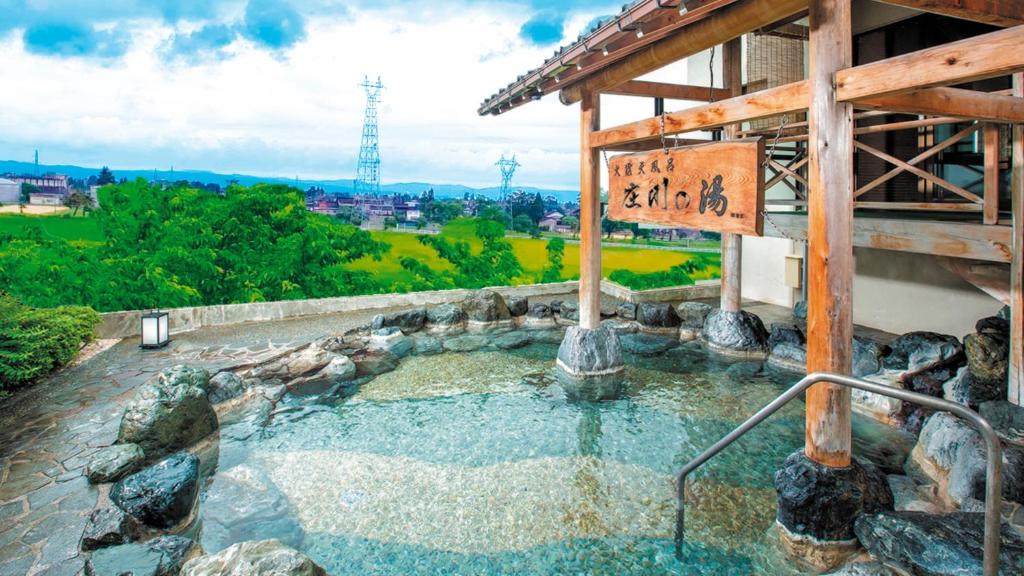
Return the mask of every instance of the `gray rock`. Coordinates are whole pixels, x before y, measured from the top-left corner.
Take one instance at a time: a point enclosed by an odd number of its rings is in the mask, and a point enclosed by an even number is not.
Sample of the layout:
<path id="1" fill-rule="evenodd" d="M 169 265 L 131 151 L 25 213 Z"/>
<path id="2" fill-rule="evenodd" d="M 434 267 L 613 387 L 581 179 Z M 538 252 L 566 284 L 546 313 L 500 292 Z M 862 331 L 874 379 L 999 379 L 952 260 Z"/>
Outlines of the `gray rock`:
<path id="1" fill-rule="evenodd" d="M 248 466 L 242 465 L 216 475 L 206 492 L 200 508 L 203 527 L 201 541 L 204 550 L 210 553 L 216 553 L 239 541 L 264 539 L 273 537 L 292 547 L 301 547 L 304 536 L 303 530 L 290 512 L 288 500 L 267 475 Z"/>
<path id="2" fill-rule="evenodd" d="M 529 303 L 527 297 L 511 296 L 505 299 L 512 317 L 518 317 L 525 316 L 529 309 Z"/>
<path id="3" fill-rule="evenodd" d="M 402 331 L 395 328 L 390 328 L 391 332 L 387 328 L 374 331 L 368 343 L 368 349 L 372 351 L 376 350 L 389 352 L 401 358 L 412 352 L 414 345 L 413 340 L 409 337 L 404 335 Z"/>
<path id="4" fill-rule="evenodd" d="M 595 329 L 585 329 L 578 326 L 570 326 L 567 330 L 558 351 L 557 363 L 559 379 L 569 396 L 595 400 L 616 398 L 621 392 L 623 366 L 620 341 L 615 331 L 606 326 Z"/>
<path id="5" fill-rule="evenodd" d="M 86 563 L 85 571 L 88 576 L 176 576 L 187 562 L 202 553 L 201 548 L 192 540 L 179 536 L 163 536 L 142 544 L 125 544 L 101 549 L 94 552 Z"/>
<path id="6" fill-rule="evenodd" d="M 560 313 L 561 309 L 562 300 L 552 300 L 549 304 L 550 309 L 554 314 Z"/>
<path id="7" fill-rule="evenodd" d="M 199 460 L 193 454 L 177 453 L 150 467 L 125 478 L 114 485 L 110 492 L 110 499 L 121 509 L 148 525 L 160 528 L 170 528 L 189 516 L 198 493 Z"/>
<path id="8" fill-rule="evenodd" d="M 399 365 L 399 358 L 393 354 L 385 351 L 366 351 L 353 356 L 352 360 L 356 364 L 358 376 L 374 376 L 392 371 Z"/>
<path id="9" fill-rule="evenodd" d="M 476 292 L 463 303 L 467 317 L 470 321 L 482 323 L 491 323 L 511 319 L 511 314 L 504 300 L 500 294 L 491 290 L 481 290 Z"/>
<path id="10" fill-rule="evenodd" d="M 527 313 L 527 317 L 533 319 L 546 319 L 552 317 L 552 311 L 548 305 L 541 303 L 536 303 L 531 305 Z"/>
<path id="11" fill-rule="evenodd" d="M 386 327 L 394 327 L 399 328 L 402 332 L 407 333 L 415 332 L 423 328 L 427 320 L 427 312 L 425 308 L 418 308 L 409 310 L 385 314 L 379 314 L 374 317 L 370 329 L 375 330 Z"/>
<path id="12" fill-rule="evenodd" d="M 573 301 L 564 301 L 560 303 L 558 312 L 561 319 L 578 322 L 580 317 L 578 303 Z"/>
<path id="13" fill-rule="evenodd" d="M 838 570 L 824 576 L 899 576 L 894 571 L 877 561 L 856 561 L 847 564 Z"/>
<path id="14" fill-rule="evenodd" d="M 792 533 L 824 540 L 849 540 L 854 538 L 854 521 L 859 515 L 893 509 L 893 496 L 884 475 L 872 465 L 856 461 L 846 468 L 831 468 L 810 460 L 801 449 L 788 457 L 780 470 L 776 472 L 774 480 L 778 501 L 778 521 Z"/>
<path id="15" fill-rule="evenodd" d="M 142 531 L 142 527 L 138 520 L 115 507 L 107 507 L 94 510 L 91 514 L 81 539 L 81 550 L 90 551 L 105 547 L 128 543 L 139 538 Z"/>
<path id="16" fill-rule="evenodd" d="M 957 453 L 953 465 L 949 471 L 948 492 L 950 499 L 962 505 L 971 500 L 984 501 L 987 463 L 987 454 L 984 442 L 980 435 L 971 428 L 969 440 L 963 443 Z M 1024 448 L 1011 445 L 1003 445 L 1002 492 L 1004 499 L 1019 503 L 1024 503 Z M 982 403 L 979 408 L 980 415 L 987 420 L 996 431 L 1011 438 L 1021 439 L 1021 425 L 1024 421 L 1024 409 L 1001 400 Z"/>
<path id="17" fill-rule="evenodd" d="M 962 366 L 954 377 L 943 384 L 943 397 L 948 400 L 968 406 L 976 410 L 981 403 L 1000 398 L 1005 394 L 1005 382 L 980 380 L 975 377 L 968 366 Z"/>
<path id="18" fill-rule="evenodd" d="M 316 341 L 283 357 L 272 360 L 262 364 L 247 372 L 244 376 L 262 380 L 279 379 L 285 382 L 315 373 L 325 366 L 343 350 L 349 348 L 341 337 L 327 337 Z"/>
<path id="19" fill-rule="evenodd" d="M 121 423 L 118 438 L 118 444 L 138 444 L 148 458 L 157 458 L 190 445 L 202 439 L 217 429 L 217 416 L 207 396 L 208 373 L 202 369 L 183 366 L 176 366 L 163 371 L 138 389 L 126 408 Z"/>
<path id="20" fill-rule="evenodd" d="M 433 327 L 446 328 L 458 326 L 462 325 L 466 320 L 466 315 L 462 307 L 456 304 L 443 304 L 432 308 L 427 311 L 427 324 Z"/>
<path id="21" fill-rule="evenodd" d="M 642 326 L 650 328 L 676 328 L 680 326 L 681 322 L 680 318 L 675 309 L 670 303 L 639 303 L 637 310 L 637 320 Z"/>
<path id="22" fill-rule="evenodd" d="M 985 419 L 998 431 L 1006 437 L 1019 441 L 1024 441 L 1024 408 L 1015 405 L 1003 400 L 997 400 L 983 403 L 979 405 L 979 413 Z"/>
<path id="23" fill-rule="evenodd" d="M 218 553 L 189 561 L 180 572 L 182 576 L 326 576 L 326 571 L 300 552 L 286 546 L 277 540 L 263 540 L 236 544 Z"/>
<path id="24" fill-rule="evenodd" d="M 884 358 L 884 366 L 889 369 L 899 370 L 911 372 L 922 372 L 945 366 L 959 366 L 963 360 L 963 347 L 957 338 L 932 332 L 912 332 L 901 335 L 890 343 L 891 352 Z"/>
<path id="25" fill-rule="evenodd" d="M 495 337 L 493 342 L 496 347 L 500 349 L 517 349 L 528 345 L 531 341 L 531 337 L 529 333 L 518 331 L 513 331 Z"/>
<path id="26" fill-rule="evenodd" d="M 794 318 L 801 321 L 806 322 L 807 318 L 807 303 L 806 299 L 796 303 L 792 310 Z"/>
<path id="27" fill-rule="evenodd" d="M 975 433 L 970 426 L 952 414 L 941 412 L 933 415 L 927 419 L 919 435 L 915 451 L 926 457 L 939 468 L 946 471 L 950 470 L 955 462 L 962 447 L 971 441 Z M 927 469 L 912 459 L 907 463 L 907 471 L 909 475 L 924 483 L 941 480 L 927 475 Z"/>
<path id="28" fill-rule="evenodd" d="M 616 315 L 627 320 L 635 320 L 637 313 L 637 304 L 630 302 L 621 302 L 616 308 Z"/>
<path id="29" fill-rule="evenodd" d="M 125 476 L 138 470 L 145 463 L 145 455 L 141 447 L 136 444 L 116 444 L 97 451 L 91 458 L 85 469 L 85 475 L 91 483 L 95 484 L 113 482 Z"/>
<path id="30" fill-rule="evenodd" d="M 998 312 L 997 316 L 1010 323 L 1011 317 L 1011 310 L 1009 306 L 1003 306 Z"/>
<path id="31" fill-rule="evenodd" d="M 967 335 L 964 340 L 964 346 L 968 364 L 973 377 L 977 380 L 1005 386 L 1008 377 L 1009 361 L 1009 333 L 1008 328 L 1004 331 L 986 331 Z"/>
<path id="32" fill-rule="evenodd" d="M 245 385 L 243 379 L 235 373 L 228 371 L 221 371 L 209 379 L 208 396 L 211 403 L 216 404 L 238 397 L 245 391 Z"/>
<path id="33" fill-rule="evenodd" d="M 773 324 L 768 341 L 768 347 L 770 351 L 770 356 L 773 361 L 780 361 L 785 364 L 806 366 L 806 339 L 800 327 L 795 325 L 787 325 Z"/>
<path id="34" fill-rule="evenodd" d="M 308 390 L 316 388 L 325 388 L 338 383 L 352 380 L 357 375 L 357 368 L 355 363 L 347 357 L 342 355 L 336 355 L 324 366 L 313 374 L 293 380 L 281 391 L 304 389 Z M 399 331 L 399 338 L 405 338 Z M 271 401 L 276 402 L 276 398 Z"/>
<path id="35" fill-rule="evenodd" d="M 983 513 L 930 514 L 921 512 L 882 512 L 861 516 L 856 523 L 856 536 L 873 557 L 911 574 L 926 576 L 982 574 Z M 1004 524 L 1001 533 L 1000 574 L 1024 574 L 1024 541 L 1019 533 Z"/>
<path id="36" fill-rule="evenodd" d="M 446 339 L 443 342 L 443 349 L 454 352 L 469 352 L 477 350 L 486 346 L 489 344 L 489 340 L 486 336 L 470 334 Z"/>
<path id="37" fill-rule="evenodd" d="M 699 331 L 703 329 L 707 316 L 714 309 L 711 305 L 699 302 L 683 302 L 676 307 L 676 312 L 680 319 L 682 328 Z"/>
<path id="38" fill-rule="evenodd" d="M 619 337 L 620 344 L 623 351 L 641 356 L 655 356 L 664 352 L 678 345 L 677 339 L 651 334 L 640 334 L 626 334 Z"/>
<path id="39" fill-rule="evenodd" d="M 414 353 L 425 356 L 438 354 L 443 351 L 443 346 L 440 339 L 432 336 L 418 335 L 413 337 L 414 343 Z"/>
<path id="40" fill-rule="evenodd" d="M 869 375 L 878 373 L 882 368 L 883 357 L 888 353 L 888 347 L 871 340 L 854 335 L 853 342 L 853 348 L 852 369 L 854 377 L 863 377 Z"/>
<path id="41" fill-rule="evenodd" d="M 889 474 L 886 478 L 894 499 L 894 510 L 899 511 L 915 511 L 935 513 L 943 511 L 943 507 L 937 500 L 936 495 L 925 487 L 917 484 L 908 476 L 903 475 Z M 927 486 L 934 488 L 934 484 Z"/>
<path id="42" fill-rule="evenodd" d="M 745 311 L 731 312 L 715 309 L 708 314 L 702 333 L 702 338 L 711 344 L 723 349 L 748 353 L 762 353 L 767 351 L 769 334 L 758 316 Z"/>

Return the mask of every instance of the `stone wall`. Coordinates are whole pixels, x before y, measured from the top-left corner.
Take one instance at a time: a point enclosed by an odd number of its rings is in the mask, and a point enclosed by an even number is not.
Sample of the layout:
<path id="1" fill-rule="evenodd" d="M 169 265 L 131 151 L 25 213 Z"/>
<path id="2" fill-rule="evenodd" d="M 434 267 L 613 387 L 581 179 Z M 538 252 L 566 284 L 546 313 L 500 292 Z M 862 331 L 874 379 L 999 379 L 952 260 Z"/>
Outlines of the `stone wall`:
<path id="1" fill-rule="evenodd" d="M 720 297 L 721 283 L 719 279 L 710 280 L 698 281 L 693 285 L 645 290 L 632 290 L 628 288 L 604 279 L 601 284 L 602 293 L 622 301 L 634 303 L 653 302 L 670 302 L 677 303 L 687 301 Z"/>

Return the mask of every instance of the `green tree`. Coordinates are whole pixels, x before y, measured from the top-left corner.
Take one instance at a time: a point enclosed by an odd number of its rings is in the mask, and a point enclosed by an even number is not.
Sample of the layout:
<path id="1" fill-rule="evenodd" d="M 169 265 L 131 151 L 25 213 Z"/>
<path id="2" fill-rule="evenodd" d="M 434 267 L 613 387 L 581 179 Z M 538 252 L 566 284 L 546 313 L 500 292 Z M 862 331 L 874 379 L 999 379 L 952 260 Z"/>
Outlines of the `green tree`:
<path id="1" fill-rule="evenodd" d="M 81 210 L 86 213 L 90 212 L 95 207 L 95 203 L 92 197 L 80 191 L 74 191 L 66 198 L 64 203 L 67 207 L 72 209 L 72 214 L 77 215 L 78 211 Z"/>
<path id="2" fill-rule="evenodd" d="M 439 235 L 418 235 L 418 241 L 434 250 L 439 257 L 449 262 L 453 268 L 452 272 L 432 270 L 413 258 L 402 258 L 401 265 L 415 275 L 420 289 L 440 289 L 453 287 L 474 288 L 511 284 L 515 278 L 522 274 L 522 267 L 515 255 L 511 244 L 504 239 L 505 229 L 501 224 L 492 220 L 476 219 L 473 233 L 482 246 L 479 251 L 474 250 L 468 241 L 454 241 Z"/>
<path id="3" fill-rule="evenodd" d="M 20 192 L 19 204 L 24 205 L 29 203 L 31 194 L 38 193 L 39 190 L 37 186 L 27 182 L 22 182 Z"/>
<path id="4" fill-rule="evenodd" d="M 565 243 L 562 238 L 556 237 L 548 241 L 546 248 L 548 263 L 541 276 L 540 282 L 545 283 L 552 283 L 562 281 L 562 272 L 565 247 Z"/>
<path id="5" fill-rule="evenodd" d="M 510 220 L 509 214 L 499 205 L 495 204 L 488 204 L 478 210 L 478 218 L 486 220 L 491 220 L 499 223 L 505 228 L 514 227 L 514 221 Z"/>
<path id="6" fill-rule="evenodd" d="M 384 218 L 383 225 L 384 229 L 397 228 L 397 220 L 393 217 L 388 217 Z"/>
<path id="7" fill-rule="evenodd" d="M 525 214 L 518 214 L 513 221 L 513 230 L 517 232 L 531 234 L 536 230 L 539 230 L 535 222 L 533 222 L 529 216 Z"/>
<path id="8" fill-rule="evenodd" d="M 579 219 L 573 216 L 566 216 L 562 219 L 562 223 L 570 228 L 574 236 L 578 233 L 580 224 Z"/>
<path id="9" fill-rule="evenodd" d="M 103 166 L 97 178 L 97 186 L 104 186 L 110 184 L 114 184 L 116 181 L 115 177 L 111 170 L 107 166 Z"/>
<path id="10" fill-rule="evenodd" d="M 362 213 L 358 210 L 351 206 L 342 206 L 336 215 L 336 218 L 342 222 L 348 224 L 355 226 L 361 226 L 363 219 Z"/>
<path id="11" fill-rule="evenodd" d="M 534 223 L 538 223 L 545 215 L 544 203 L 540 194 L 536 192 L 527 210 L 527 214 Z"/>

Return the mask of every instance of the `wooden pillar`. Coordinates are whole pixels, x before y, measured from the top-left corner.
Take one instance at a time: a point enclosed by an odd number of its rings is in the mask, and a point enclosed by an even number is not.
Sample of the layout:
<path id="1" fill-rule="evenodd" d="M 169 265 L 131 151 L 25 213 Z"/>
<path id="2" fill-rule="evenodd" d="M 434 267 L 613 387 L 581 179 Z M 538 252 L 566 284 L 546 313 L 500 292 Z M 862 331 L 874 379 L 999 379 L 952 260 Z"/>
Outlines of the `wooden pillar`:
<path id="1" fill-rule="evenodd" d="M 1016 124 L 1012 126 L 1013 143 L 1011 185 L 1012 213 L 1012 254 L 1010 286 L 1011 329 L 1010 362 L 1008 400 L 1015 405 L 1024 406 L 1024 125 Z M 1024 98 L 1024 72 L 1013 75 L 1015 96 Z"/>
<path id="2" fill-rule="evenodd" d="M 851 0 L 810 0 L 810 57 L 809 64 L 810 106 L 808 111 L 809 131 L 809 195 L 808 216 L 809 270 L 807 336 L 807 371 L 849 374 L 852 366 L 852 345 L 853 217 L 852 210 L 853 188 L 852 148 L 853 138 L 852 108 L 850 104 L 836 102 L 834 72 L 852 66 Z M 822 383 L 808 389 L 806 398 L 805 454 L 813 461 L 832 467 L 847 467 L 851 461 L 851 396 L 848 388 Z"/>
<path id="3" fill-rule="evenodd" d="M 742 289 L 742 236 L 738 234 L 723 233 L 721 243 L 721 310 L 731 312 L 741 311 Z M 731 92 L 732 97 L 740 95 L 742 87 L 742 59 L 741 40 L 737 38 L 723 45 L 723 87 Z M 740 128 L 738 123 L 724 127 L 725 139 L 734 139 Z"/>
<path id="4" fill-rule="evenodd" d="M 999 135 L 999 125 L 994 123 L 985 123 L 983 130 L 983 158 L 984 166 L 983 177 L 983 224 L 992 225 L 998 223 L 999 213 L 999 150 L 1000 146 Z"/>
<path id="5" fill-rule="evenodd" d="M 585 329 L 596 329 L 600 325 L 601 239 L 600 176 L 600 165 L 599 152 L 591 146 L 591 134 L 600 129 L 600 95 L 596 93 L 586 93 L 581 101 L 580 176 L 581 191 L 580 196 L 580 281 L 579 285 L 580 307 L 580 326 Z"/>

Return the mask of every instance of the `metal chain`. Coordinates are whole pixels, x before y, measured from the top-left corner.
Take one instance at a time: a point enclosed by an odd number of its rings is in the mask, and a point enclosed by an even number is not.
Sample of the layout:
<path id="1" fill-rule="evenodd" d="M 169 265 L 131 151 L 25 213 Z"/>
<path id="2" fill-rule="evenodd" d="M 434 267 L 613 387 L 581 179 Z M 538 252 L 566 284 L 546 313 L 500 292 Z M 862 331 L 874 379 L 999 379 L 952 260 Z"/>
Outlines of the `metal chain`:
<path id="1" fill-rule="evenodd" d="M 668 151 L 668 147 L 666 143 L 665 130 L 665 114 L 663 110 L 660 116 L 660 136 L 661 142 L 663 149 L 667 154 Z"/>
<path id="2" fill-rule="evenodd" d="M 775 151 L 786 125 L 788 122 L 788 115 L 783 115 L 780 120 L 779 127 L 763 163 L 762 169 L 766 169 L 774 158 Z M 773 228 L 784 238 L 790 241 L 800 241 L 796 238 L 794 238 L 787 234 L 783 228 L 773 221 L 766 209 L 762 208 L 761 213 L 765 221 Z"/>
<path id="3" fill-rule="evenodd" d="M 708 102 L 715 102 L 714 93 L 714 68 L 715 50 L 715 46 L 711 47 L 709 62 L 709 91 Z"/>

